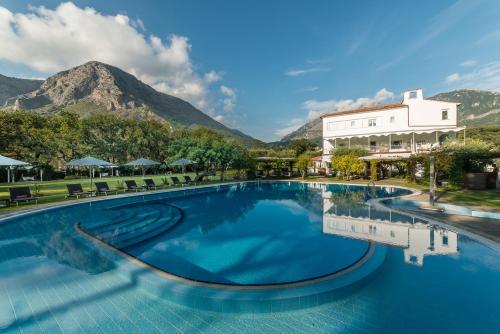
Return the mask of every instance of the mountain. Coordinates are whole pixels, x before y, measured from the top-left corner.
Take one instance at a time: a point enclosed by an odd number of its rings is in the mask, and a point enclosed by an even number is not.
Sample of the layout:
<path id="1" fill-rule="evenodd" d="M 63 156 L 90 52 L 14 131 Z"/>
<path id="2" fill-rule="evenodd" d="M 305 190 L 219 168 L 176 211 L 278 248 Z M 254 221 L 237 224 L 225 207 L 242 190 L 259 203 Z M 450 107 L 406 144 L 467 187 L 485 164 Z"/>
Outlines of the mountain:
<path id="1" fill-rule="evenodd" d="M 302 126 L 298 129 L 291 133 L 285 136 L 281 140 L 281 142 L 289 142 L 296 139 L 306 138 L 315 143 L 322 146 L 322 133 L 323 127 L 321 118 L 317 118 Z"/>
<path id="2" fill-rule="evenodd" d="M 459 107 L 459 125 L 476 126 L 494 124 L 500 124 L 500 92 L 463 89 L 443 93 L 441 93 L 429 98 L 437 100 L 458 102 L 462 104 Z"/>
<path id="3" fill-rule="evenodd" d="M 27 93 L 35 90 L 39 88 L 43 82 L 43 80 L 39 80 L 23 79 L 8 77 L 0 74 L 0 106 L 4 104 L 8 98 L 19 95 Z"/>
<path id="4" fill-rule="evenodd" d="M 189 103 L 179 98 L 159 92 L 139 80 L 134 76 L 116 67 L 95 61 L 91 61 L 82 65 L 56 74 L 48 78 L 36 89 L 30 92 L 8 98 L 5 105 L 8 108 L 28 110 L 46 114 L 50 114 L 62 109 L 72 110 L 83 117 L 94 113 L 113 112 L 122 116 L 137 119 L 151 118 L 159 120 L 166 120 L 174 125 L 188 127 L 202 126 L 216 130 L 228 137 L 237 139 L 249 146 L 261 145 L 263 143 L 237 130 L 233 130 L 218 122 L 199 110 Z"/>
<path id="5" fill-rule="evenodd" d="M 491 91 L 472 90 L 466 89 L 461 89 L 434 95 L 428 99 L 457 102 L 462 104 L 458 108 L 459 122 L 460 125 L 475 126 L 480 126 L 492 124 L 500 124 L 500 93 Z M 322 130 L 322 122 L 319 117 L 307 123 L 291 133 L 283 137 L 279 142 L 289 142 L 295 139 L 306 138 L 316 143 L 321 144 Z"/>

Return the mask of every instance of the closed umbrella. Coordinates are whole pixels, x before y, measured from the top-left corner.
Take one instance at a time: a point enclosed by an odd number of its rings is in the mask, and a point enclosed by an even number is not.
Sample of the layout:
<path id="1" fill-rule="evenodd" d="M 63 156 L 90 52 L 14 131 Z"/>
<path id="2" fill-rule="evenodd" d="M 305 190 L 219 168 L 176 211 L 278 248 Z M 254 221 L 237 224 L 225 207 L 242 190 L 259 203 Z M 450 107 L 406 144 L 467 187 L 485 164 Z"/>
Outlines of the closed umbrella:
<path id="1" fill-rule="evenodd" d="M 143 158 L 142 158 L 135 160 L 125 164 L 125 166 L 140 167 L 142 168 L 143 179 L 145 177 L 145 173 L 146 167 L 157 165 L 158 165 L 162 164 L 159 162 Z"/>
<path id="2" fill-rule="evenodd" d="M 196 164 L 196 162 L 188 159 L 183 158 L 181 159 L 180 159 L 171 163 L 170 166 L 181 166 L 183 174 L 185 173 L 185 167 L 188 165 L 192 165 Z"/>
<path id="3" fill-rule="evenodd" d="M 14 159 L 6 157 L 2 155 L 0 155 L 0 166 L 5 167 L 7 167 L 7 181 L 9 184 L 11 180 L 10 174 L 10 170 L 12 167 L 29 165 L 29 163 Z M 12 178 L 12 182 L 14 182 L 14 178 Z"/>
<path id="4" fill-rule="evenodd" d="M 89 156 L 88 156 L 81 159 L 73 160 L 65 164 L 65 166 L 74 167 L 88 167 L 90 170 L 90 191 L 92 191 L 93 181 L 93 171 L 94 167 L 108 166 L 106 167 L 112 166 L 112 164 L 106 161 L 102 160 Z"/>

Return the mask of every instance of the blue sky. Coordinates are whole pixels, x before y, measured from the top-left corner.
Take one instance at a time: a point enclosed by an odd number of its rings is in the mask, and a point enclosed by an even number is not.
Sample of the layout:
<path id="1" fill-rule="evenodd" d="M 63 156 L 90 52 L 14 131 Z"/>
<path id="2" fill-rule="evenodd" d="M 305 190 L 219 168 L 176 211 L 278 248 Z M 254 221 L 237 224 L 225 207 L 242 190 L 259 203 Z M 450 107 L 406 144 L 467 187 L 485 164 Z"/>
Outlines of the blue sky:
<path id="1" fill-rule="evenodd" d="M 500 2 L 496 0 L 440 1 L 228 1 L 76 1 L 62 4 L 58 1 L 0 1 L 0 74 L 21 77 L 46 77 L 62 69 L 95 59 L 119 66 L 160 90 L 187 99 L 205 112 L 228 125 L 265 141 L 277 140 L 283 135 L 324 112 L 400 99 L 401 92 L 407 88 L 422 87 L 426 96 L 457 88 L 500 89 Z"/>

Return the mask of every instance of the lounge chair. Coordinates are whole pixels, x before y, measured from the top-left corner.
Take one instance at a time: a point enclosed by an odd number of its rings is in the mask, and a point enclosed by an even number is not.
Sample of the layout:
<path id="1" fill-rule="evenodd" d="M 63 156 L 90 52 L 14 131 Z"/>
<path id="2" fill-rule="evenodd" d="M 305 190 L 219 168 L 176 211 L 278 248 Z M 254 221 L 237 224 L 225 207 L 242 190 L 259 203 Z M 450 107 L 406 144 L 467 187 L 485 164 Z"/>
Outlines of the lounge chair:
<path id="1" fill-rule="evenodd" d="M 184 176 L 183 176 L 185 180 L 184 184 L 194 184 L 193 178 L 192 180 L 190 177 L 191 176 L 186 175 Z"/>
<path id="2" fill-rule="evenodd" d="M 179 177 L 173 176 L 172 175 L 171 179 L 174 186 L 176 186 L 183 185 L 178 178 Z"/>
<path id="3" fill-rule="evenodd" d="M 118 194 L 116 189 L 110 189 L 107 183 L 108 182 L 97 182 L 95 183 L 96 187 L 96 194 L 102 194 L 107 195 L 110 193 Z"/>
<path id="4" fill-rule="evenodd" d="M 81 185 L 82 184 L 67 184 L 68 196 L 67 194 L 66 198 L 71 197 L 76 197 L 78 200 L 80 196 L 91 196 L 92 192 L 88 191 L 84 191 Z"/>
<path id="5" fill-rule="evenodd" d="M 196 185 L 202 182 L 203 182 L 203 180 L 205 176 L 205 174 L 200 174 L 196 175 L 193 181 L 190 182 L 194 184 Z"/>
<path id="6" fill-rule="evenodd" d="M 145 186 L 147 189 L 151 189 L 155 190 L 157 189 L 157 185 L 155 183 L 153 179 L 144 179 Z"/>
<path id="7" fill-rule="evenodd" d="M 14 188 L 9 188 L 10 197 L 10 201 L 16 203 L 17 206 L 21 202 L 26 202 L 35 201 L 35 204 L 37 204 L 37 198 L 32 196 L 30 192 L 30 188 L 28 187 L 18 187 Z"/>
<path id="8" fill-rule="evenodd" d="M 137 191 L 142 191 L 147 190 L 143 187 L 139 187 L 134 180 L 126 180 L 125 183 L 127 188 L 124 190 L 129 191 L 134 191 L 139 192 Z"/>

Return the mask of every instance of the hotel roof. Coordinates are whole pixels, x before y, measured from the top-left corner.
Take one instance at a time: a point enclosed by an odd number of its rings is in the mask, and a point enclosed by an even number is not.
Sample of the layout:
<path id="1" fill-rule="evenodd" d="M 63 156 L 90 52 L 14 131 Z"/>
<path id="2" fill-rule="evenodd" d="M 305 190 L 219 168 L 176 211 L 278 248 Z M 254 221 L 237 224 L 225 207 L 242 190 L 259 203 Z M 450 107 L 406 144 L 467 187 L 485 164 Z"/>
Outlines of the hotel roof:
<path id="1" fill-rule="evenodd" d="M 406 107 L 408 107 L 407 105 L 399 103 L 395 104 L 382 104 L 376 105 L 369 107 L 360 108 L 356 109 L 333 112 L 321 116 L 321 118 L 332 116 L 336 116 L 349 114 L 358 113 L 368 112 L 381 110 L 394 109 Z"/>

